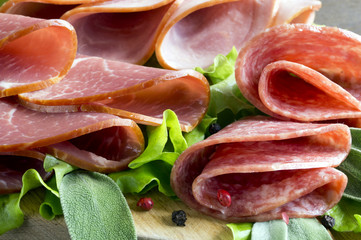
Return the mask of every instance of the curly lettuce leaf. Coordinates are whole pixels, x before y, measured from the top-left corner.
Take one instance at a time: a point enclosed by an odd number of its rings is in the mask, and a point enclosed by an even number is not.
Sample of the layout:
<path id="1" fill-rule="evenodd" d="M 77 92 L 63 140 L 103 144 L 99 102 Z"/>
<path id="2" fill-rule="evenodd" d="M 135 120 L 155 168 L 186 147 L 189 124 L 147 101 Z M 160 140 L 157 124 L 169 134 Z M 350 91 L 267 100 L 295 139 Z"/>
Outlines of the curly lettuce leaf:
<path id="1" fill-rule="evenodd" d="M 109 177 L 113 179 L 118 185 L 123 193 L 144 193 L 157 186 L 160 192 L 168 196 L 175 196 L 175 195 L 170 185 L 170 173 L 174 163 L 178 157 L 188 146 L 187 140 L 185 138 L 182 133 L 178 119 L 175 113 L 169 109 L 163 112 L 163 121 L 161 125 L 156 127 L 148 126 L 147 129 L 147 135 L 148 143 L 146 148 L 143 153 L 129 164 L 129 170 L 109 174 Z M 198 137 L 191 136 L 192 141 L 200 136 L 198 134 L 194 134 Z"/>
<path id="2" fill-rule="evenodd" d="M 236 240 L 249 240 L 251 236 L 252 226 L 253 228 L 253 223 L 230 223 L 226 225 L 231 229 L 233 235 L 233 239 Z"/>

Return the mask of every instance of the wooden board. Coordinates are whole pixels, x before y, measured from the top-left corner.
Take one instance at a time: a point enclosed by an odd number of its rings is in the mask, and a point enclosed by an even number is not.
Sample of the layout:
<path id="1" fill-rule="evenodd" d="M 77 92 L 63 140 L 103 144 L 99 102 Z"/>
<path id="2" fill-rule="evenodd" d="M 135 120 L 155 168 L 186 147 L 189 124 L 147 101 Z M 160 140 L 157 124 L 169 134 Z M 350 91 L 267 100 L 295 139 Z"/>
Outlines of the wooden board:
<path id="1" fill-rule="evenodd" d="M 152 210 L 148 211 L 144 211 L 138 208 L 136 204 L 140 196 L 132 195 L 127 195 L 127 200 L 132 212 L 137 231 L 138 239 L 160 239 L 164 240 L 175 239 L 187 239 L 191 240 L 208 239 L 232 240 L 232 231 L 227 227 L 225 222 L 219 221 L 205 216 L 189 208 L 179 200 L 174 200 L 163 195 L 154 190 L 145 196 L 153 198 L 154 206 Z M 51 221 L 43 219 L 39 214 L 38 210 L 43 198 L 44 194 L 41 188 L 31 192 L 25 196 L 22 202 L 22 208 L 26 216 L 24 224 L 19 228 L 8 232 L 0 236 L 0 240 L 38 240 L 42 239 L 63 240 L 69 240 L 70 238 L 63 217 L 58 217 Z M 185 227 L 176 226 L 171 219 L 171 215 L 174 210 L 179 210 L 182 209 L 187 213 L 187 219 Z"/>

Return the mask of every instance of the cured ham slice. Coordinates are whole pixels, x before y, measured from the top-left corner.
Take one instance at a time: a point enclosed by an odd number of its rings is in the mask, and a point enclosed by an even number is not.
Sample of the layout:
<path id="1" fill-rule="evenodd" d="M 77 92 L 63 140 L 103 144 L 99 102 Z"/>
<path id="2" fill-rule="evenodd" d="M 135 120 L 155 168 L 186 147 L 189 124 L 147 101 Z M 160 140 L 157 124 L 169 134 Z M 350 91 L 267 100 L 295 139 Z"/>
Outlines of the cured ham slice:
<path id="1" fill-rule="evenodd" d="M 237 60 L 235 73 L 237 83 L 243 95 L 260 110 L 272 116 L 282 119 L 292 119 L 305 122 L 357 118 L 361 118 L 361 72 L 359 67 L 361 63 L 361 37 L 348 31 L 331 27 L 313 26 L 302 24 L 280 25 L 253 38 L 240 53 Z"/>
<path id="2" fill-rule="evenodd" d="M 297 217 L 312 217 L 321 215 L 339 201 L 347 184 L 347 178 L 344 174 L 332 167 L 338 166 L 347 156 L 350 149 L 351 139 L 349 128 L 342 124 L 325 124 L 303 123 L 283 121 L 268 117 L 259 116 L 241 120 L 229 125 L 217 133 L 204 140 L 193 145 L 184 151 L 175 162 L 171 175 L 171 184 L 178 197 L 191 207 L 211 216 L 231 222 L 262 221 L 282 218 L 282 213 L 286 213 L 290 218 Z M 222 206 L 217 196 L 218 190 L 224 190 L 231 195 L 231 206 Z"/>
<path id="3" fill-rule="evenodd" d="M 20 151 L 32 150 L 51 154 L 56 157 L 78 167 L 93 171 L 106 172 L 118 171 L 127 168 L 128 163 L 135 158 L 143 151 L 144 145 L 144 141 L 142 133 L 138 126 L 132 121 L 128 119 L 123 119 L 113 115 L 102 113 L 45 113 L 29 110 L 14 102 L 14 99 L 3 99 L 0 102 L 0 125 L 2 126 L 0 132 L 0 153 L 12 152 L 16 153 Z"/>
<path id="4" fill-rule="evenodd" d="M 137 64 L 144 64 L 153 54 L 155 47 L 155 42 L 161 28 L 160 23 L 164 15 L 174 0 L 113 0 L 109 1 L 93 0 L 67 0 L 63 1 L 57 0 L 11 0 L 0 8 L 0 11 L 14 14 L 18 14 L 41 18 L 61 18 L 68 21 L 75 27 L 78 38 L 78 53 Z"/>
<path id="5" fill-rule="evenodd" d="M 192 70 L 174 71 L 148 67 L 107 60 L 96 57 L 78 56 L 67 76 L 60 83 L 43 90 L 20 95 L 21 102 L 28 107 L 40 111 L 50 112 L 77 111 L 88 111 L 105 112 L 132 119 L 137 122 L 148 125 L 158 125 L 162 123 L 163 113 L 166 109 L 172 109 L 177 115 L 183 130 L 190 131 L 198 124 L 206 112 L 209 102 L 210 92 L 208 82 L 202 74 Z"/>
<path id="6" fill-rule="evenodd" d="M 52 172 L 46 172 L 43 167 L 43 161 L 46 155 L 38 151 L 32 150 L 23 150 L 25 151 L 7 152 L 0 152 L 0 194 L 7 194 L 21 191 L 22 183 L 22 177 L 25 172 L 29 169 L 36 169 L 45 182 L 51 176 Z"/>
<path id="7" fill-rule="evenodd" d="M 211 65 L 215 56 L 220 53 L 226 55 L 234 46 L 239 50 L 243 47 L 246 42 L 259 33 L 276 24 L 280 24 L 293 21 L 300 22 L 312 22 L 312 14 L 321 7 L 321 2 L 313 0 L 309 1 L 298 0 L 288 1 L 262 0 L 260 1 L 252 0 L 179 0 L 175 1 L 163 20 L 164 23 L 162 31 L 157 41 L 156 50 L 157 59 L 164 68 L 177 69 L 181 69 L 199 67 L 207 67 Z"/>
<path id="8" fill-rule="evenodd" d="M 155 45 L 155 41 L 159 33 L 160 23 L 165 13 L 174 0 L 112 0 L 94 4 L 83 4 L 65 13 L 61 18 L 70 22 L 76 29 L 79 41 L 78 52 L 82 54 L 101 57 L 108 59 L 126 62 L 136 64 L 143 64 L 150 58 L 154 51 Z"/>
<path id="9" fill-rule="evenodd" d="M 45 88 L 60 81 L 69 70 L 76 55 L 77 43 L 76 35 L 73 27 L 67 22 L 63 20 L 45 20 L 9 14 L 0 13 L 0 61 L 1 65 L 0 70 L 0 97 L 9 96 Z"/>

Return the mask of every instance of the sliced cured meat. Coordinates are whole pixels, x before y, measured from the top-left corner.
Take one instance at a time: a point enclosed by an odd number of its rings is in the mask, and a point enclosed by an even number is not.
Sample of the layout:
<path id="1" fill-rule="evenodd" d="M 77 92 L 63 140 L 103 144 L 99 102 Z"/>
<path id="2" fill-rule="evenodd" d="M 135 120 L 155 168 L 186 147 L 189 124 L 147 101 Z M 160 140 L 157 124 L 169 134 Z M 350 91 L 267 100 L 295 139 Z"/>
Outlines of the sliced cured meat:
<path id="1" fill-rule="evenodd" d="M 14 102 L 13 99 L 3 99 L 0 102 L 0 124 L 2 127 L 0 131 L 0 152 L 15 152 L 32 149 L 45 153 L 50 153 L 59 158 L 69 163 L 84 169 L 95 171 L 104 172 L 118 171 L 127 168 L 128 163 L 135 158 L 143 151 L 144 145 L 144 140 L 140 128 L 131 120 L 127 119 L 123 119 L 113 115 L 102 113 L 45 113 L 29 110 Z"/>
<path id="2" fill-rule="evenodd" d="M 275 219 L 281 219 L 283 211 L 290 217 L 313 217 L 322 214 L 333 206 L 340 200 L 347 183 L 347 177 L 341 172 L 333 168 L 341 163 L 347 156 L 350 149 L 351 139 L 349 128 L 342 124 L 320 124 L 283 121 L 268 117 L 259 116 L 241 120 L 229 125 L 217 133 L 204 140 L 193 145 L 184 151 L 176 161 L 173 167 L 171 175 L 171 184 L 178 197 L 191 207 L 211 216 L 231 222 L 264 221 Z M 217 197 L 217 193 L 220 189 L 227 191 L 231 197 L 231 205 L 227 207 L 222 205 Z"/>
<path id="3" fill-rule="evenodd" d="M 162 121 L 163 112 L 167 109 L 172 109 L 177 115 L 184 131 L 190 131 L 198 124 L 206 112 L 209 101 L 209 84 L 203 75 L 193 70 L 174 71 L 135 65 L 116 61 L 111 61 L 96 57 L 79 56 L 75 61 L 71 69 L 67 75 L 60 83 L 43 90 L 20 95 L 23 104 L 36 110 L 48 112 L 75 111 L 90 111 L 105 112 L 132 119 L 139 123 L 150 125 L 159 125 Z"/>
<path id="4" fill-rule="evenodd" d="M 3 97 L 45 88 L 55 83 L 60 81 L 69 70 L 76 54 L 77 44 L 76 35 L 72 26 L 67 22 L 63 20 L 45 20 L 9 14 L 4 14 L 0 13 L 0 60 L 1 64 L 0 73 L 0 97 Z"/>
<path id="5" fill-rule="evenodd" d="M 260 110 L 274 117 L 285 119 L 292 119 L 300 121 L 317 121 L 354 118 L 361 118 L 361 88 L 360 67 L 361 61 L 361 37 L 348 31 L 331 27 L 313 26 L 302 24 L 280 25 L 253 38 L 240 53 L 237 60 L 235 73 L 237 83 L 243 95 Z"/>
<path id="6" fill-rule="evenodd" d="M 316 0 L 279 0 L 279 7 L 275 16 L 273 20 L 272 26 L 280 25 L 286 23 L 301 23 L 312 24 L 314 20 L 315 16 L 315 12 L 321 8 L 321 2 Z"/>
<path id="7" fill-rule="evenodd" d="M 239 51 L 247 41 L 257 34 L 263 31 L 268 27 L 286 22 L 290 22 L 295 18 L 299 21 L 306 20 L 306 17 L 301 17 L 305 11 L 316 11 L 321 5 L 319 1 L 292 1 L 292 11 L 290 12 L 287 7 L 282 5 L 289 5 L 288 1 L 260 0 L 262 1 L 250 0 L 178 0 L 175 1 L 163 20 L 163 29 L 157 41 L 156 50 L 156 55 L 158 60 L 163 67 L 173 69 L 181 69 L 199 67 L 207 67 L 211 65 L 215 56 L 220 53 L 225 55 L 231 50 L 234 45 Z M 311 22 L 308 18 L 306 22 Z"/>
<path id="8" fill-rule="evenodd" d="M 26 151 L 8 152 L 0 152 L 0 194 L 7 194 L 21 191 L 22 183 L 22 177 L 25 172 L 29 169 L 36 169 L 45 182 L 51 176 L 52 172 L 46 172 L 43 167 L 44 154 L 34 150 L 24 150 Z"/>
<path id="9" fill-rule="evenodd" d="M 160 26 L 159 25 L 165 13 L 174 0 L 113 0 L 94 4 L 83 4 L 65 13 L 61 18 L 70 22 L 75 28 L 77 32 L 79 45 L 78 46 L 78 52 L 82 54 L 101 57 L 114 60 L 127 62 L 135 64 L 143 64 L 150 58 L 154 51 L 155 45 L 155 41 L 159 33 Z"/>
<path id="10" fill-rule="evenodd" d="M 30 17 L 46 19 L 54 19 L 59 18 L 66 12 L 84 2 L 89 2 L 86 0 L 42 0 L 38 1 L 26 0 L 7 0 L 0 8 L 0 12 L 4 13 L 21 15 Z"/>

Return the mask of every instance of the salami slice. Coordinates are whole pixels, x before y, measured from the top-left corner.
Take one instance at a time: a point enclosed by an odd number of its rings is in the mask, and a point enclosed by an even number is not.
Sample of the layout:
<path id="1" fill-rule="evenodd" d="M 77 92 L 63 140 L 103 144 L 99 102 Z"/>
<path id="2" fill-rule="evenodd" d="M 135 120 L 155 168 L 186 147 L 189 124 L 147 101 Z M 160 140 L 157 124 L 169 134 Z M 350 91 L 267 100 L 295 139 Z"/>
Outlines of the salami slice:
<path id="1" fill-rule="evenodd" d="M 297 21 L 306 22 L 311 22 L 312 17 L 305 17 L 322 7 L 320 1 L 313 0 L 309 1 L 300 0 L 292 1 L 290 5 L 288 1 L 260 0 L 262 1 L 250 0 L 177 0 L 173 4 L 163 20 L 162 30 L 157 41 L 156 50 L 157 59 L 164 68 L 175 69 L 181 69 L 199 67 L 209 67 L 213 62 L 214 57 L 218 54 L 226 55 L 234 45 L 239 51 L 244 44 L 254 36 L 275 24 L 281 24 L 287 22 Z M 288 11 L 290 7 L 293 11 Z"/>
<path id="2" fill-rule="evenodd" d="M 239 54 L 236 65 L 236 81 L 243 95 L 253 104 L 262 111 L 272 116 L 282 119 L 292 119 L 305 122 L 357 118 L 361 118 L 361 80 L 360 76 L 361 52 L 361 37 L 351 32 L 333 27 L 315 26 L 300 24 L 292 24 L 275 27 L 255 37 Z"/>
<path id="3" fill-rule="evenodd" d="M 0 13 L 0 60 L 1 64 L 0 73 L 0 97 L 9 96 L 45 88 L 60 81 L 69 70 L 75 57 L 77 46 L 77 41 L 74 29 L 69 23 L 63 20 L 45 20 L 9 14 Z"/>
<path id="4" fill-rule="evenodd" d="M 2 127 L 0 131 L 0 152 L 16 152 L 27 150 L 35 150 L 44 153 L 49 153 L 73 165 L 89 170 L 103 172 L 109 172 L 122 170 L 126 168 L 128 163 L 139 155 L 143 151 L 144 145 L 144 141 L 142 133 L 138 126 L 132 121 L 128 119 L 123 119 L 113 115 L 102 113 L 45 113 L 29 110 L 14 102 L 14 100 L 5 98 L 0 101 L 0 124 Z"/>
<path id="5" fill-rule="evenodd" d="M 290 217 L 314 217 L 322 214 L 336 204 L 340 199 L 347 183 L 347 177 L 341 172 L 333 168 L 341 163 L 347 156 L 350 149 L 351 139 L 350 132 L 347 126 L 342 124 L 320 124 L 291 122 L 278 120 L 268 117 L 258 116 L 241 120 L 229 125 L 219 132 L 185 150 L 176 161 L 171 174 L 171 184 L 178 197 L 191 207 L 211 216 L 231 222 L 264 221 L 275 219 L 281 219 L 283 211 Z M 231 206 L 223 206 L 217 196 L 218 190 L 224 190 L 231 195 Z"/>
<path id="6" fill-rule="evenodd" d="M 206 112 L 209 102 L 210 92 L 208 82 L 202 74 L 192 70 L 173 71 L 130 64 L 122 62 L 106 60 L 98 57 L 79 56 L 75 61 L 71 69 L 67 75 L 60 83 L 43 90 L 20 95 L 23 104 L 36 110 L 48 112 L 75 111 L 88 111 L 105 112 L 132 119 L 137 122 L 148 125 L 158 125 L 162 123 L 164 109 L 171 109 L 176 113 L 184 131 L 190 131 L 198 124 Z"/>

